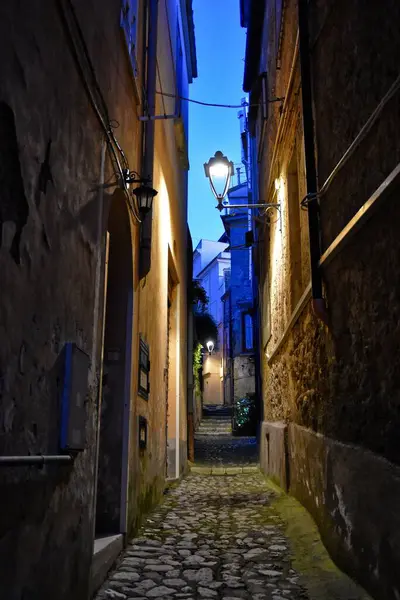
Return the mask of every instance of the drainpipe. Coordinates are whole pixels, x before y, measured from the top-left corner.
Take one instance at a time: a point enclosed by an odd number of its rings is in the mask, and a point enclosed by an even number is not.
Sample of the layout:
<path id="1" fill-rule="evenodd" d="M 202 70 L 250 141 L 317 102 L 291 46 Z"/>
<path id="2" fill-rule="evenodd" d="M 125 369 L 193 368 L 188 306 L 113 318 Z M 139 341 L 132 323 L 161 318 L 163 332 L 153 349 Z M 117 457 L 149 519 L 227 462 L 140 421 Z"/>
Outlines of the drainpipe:
<path id="1" fill-rule="evenodd" d="M 25 456 L 0 456 L 0 467 L 5 466 L 13 467 L 16 466 L 33 466 L 42 467 L 48 464 L 72 464 L 74 460 L 73 456 L 69 455 L 29 455 Z"/>
<path id="2" fill-rule="evenodd" d="M 156 77 L 157 43 L 158 7 L 158 0 L 149 0 L 148 4 L 147 25 L 148 23 L 147 46 L 146 98 L 148 117 L 155 116 L 156 94 Z M 139 277 L 143 278 L 149 273 L 151 265 L 152 213 L 151 209 L 142 222 L 141 227 L 139 261 Z M 142 177 L 150 177 L 153 181 L 154 159 L 155 127 L 155 120 L 149 119 L 144 124 L 144 147 L 142 167 Z"/>
<path id="3" fill-rule="evenodd" d="M 309 240 L 310 248 L 312 299 L 314 313 L 327 325 L 328 317 L 322 291 L 322 279 L 319 264 L 321 253 L 321 246 L 319 216 L 319 208 L 317 196 L 317 177 L 315 155 L 313 114 L 309 41 L 308 18 L 308 0 L 299 0 L 298 5 L 299 29 L 299 47 L 301 74 L 303 123 L 305 152 L 306 174 L 308 205 Z"/>

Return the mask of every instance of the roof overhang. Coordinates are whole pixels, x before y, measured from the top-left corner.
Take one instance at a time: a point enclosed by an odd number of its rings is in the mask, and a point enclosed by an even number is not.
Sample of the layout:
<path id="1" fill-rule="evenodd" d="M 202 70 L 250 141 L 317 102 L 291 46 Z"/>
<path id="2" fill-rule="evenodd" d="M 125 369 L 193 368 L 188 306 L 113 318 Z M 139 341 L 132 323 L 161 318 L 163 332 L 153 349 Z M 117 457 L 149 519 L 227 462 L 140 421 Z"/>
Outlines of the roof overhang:
<path id="1" fill-rule="evenodd" d="M 245 67 L 243 85 L 243 90 L 249 94 L 259 73 L 259 66 L 261 53 L 264 18 L 266 6 L 266 0 L 250 0 L 250 7 L 248 17 L 248 22 L 245 59 Z"/>

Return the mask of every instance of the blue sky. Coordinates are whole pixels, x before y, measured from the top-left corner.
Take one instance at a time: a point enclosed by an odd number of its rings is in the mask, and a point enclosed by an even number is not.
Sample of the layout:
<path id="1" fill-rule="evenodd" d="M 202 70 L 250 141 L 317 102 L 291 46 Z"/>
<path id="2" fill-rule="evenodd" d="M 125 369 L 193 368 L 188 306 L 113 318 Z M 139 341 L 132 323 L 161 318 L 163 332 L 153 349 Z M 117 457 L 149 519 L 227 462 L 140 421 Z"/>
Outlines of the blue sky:
<path id="1" fill-rule="evenodd" d="M 190 97 L 194 99 L 214 103 L 239 104 L 244 95 L 242 88 L 245 48 L 245 29 L 240 28 L 239 7 L 239 0 L 194 0 L 193 5 L 198 67 L 198 77 L 190 87 Z M 223 232 L 222 222 L 215 207 L 216 203 L 204 173 L 203 165 L 217 150 L 221 150 L 234 163 L 240 163 L 240 132 L 237 114 L 239 109 L 204 107 L 190 103 L 189 108 L 189 158 L 190 162 L 189 181 L 189 224 L 195 248 L 200 238 L 218 239 Z"/>

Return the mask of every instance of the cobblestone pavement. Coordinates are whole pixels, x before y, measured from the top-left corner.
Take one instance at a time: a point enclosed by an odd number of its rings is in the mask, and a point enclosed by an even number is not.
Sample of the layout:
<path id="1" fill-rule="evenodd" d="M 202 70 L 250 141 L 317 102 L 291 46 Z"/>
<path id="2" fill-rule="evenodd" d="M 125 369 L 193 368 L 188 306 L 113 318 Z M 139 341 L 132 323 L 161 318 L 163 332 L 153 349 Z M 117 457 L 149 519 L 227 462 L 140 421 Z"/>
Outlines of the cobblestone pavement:
<path id="1" fill-rule="evenodd" d="M 268 485 L 259 471 L 251 474 L 215 476 L 189 475 L 175 487 L 170 488 L 163 503 L 150 515 L 136 539 L 130 543 L 97 596 L 97 600 L 109 599 L 120 600 L 131 598 L 144 600 L 161 598 L 189 600 L 207 599 L 224 600 L 287 600 L 314 599 L 303 584 L 302 574 L 293 565 L 290 541 L 285 533 L 285 521 L 274 507 L 274 502 L 279 494 L 272 486 Z M 317 597 L 327 599 L 360 600 L 367 596 L 356 594 L 351 586 L 341 595 L 324 594 Z"/>
<path id="2" fill-rule="evenodd" d="M 256 437 L 213 436 L 203 436 L 195 435 L 195 458 L 196 464 L 206 465 L 211 464 L 214 466 L 240 466 L 256 464 L 258 461 L 258 447 Z"/>

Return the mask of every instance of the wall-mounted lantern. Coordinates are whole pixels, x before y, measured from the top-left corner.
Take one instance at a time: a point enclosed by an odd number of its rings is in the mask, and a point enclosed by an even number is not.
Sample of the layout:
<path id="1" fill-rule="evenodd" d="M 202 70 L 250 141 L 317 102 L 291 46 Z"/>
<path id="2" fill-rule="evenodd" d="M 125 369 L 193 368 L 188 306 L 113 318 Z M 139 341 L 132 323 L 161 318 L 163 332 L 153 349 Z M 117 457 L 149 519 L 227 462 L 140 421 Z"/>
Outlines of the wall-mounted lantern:
<path id="1" fill-rule="evenodd" d="M 133 190 L 133 194 L 136 196 L 138 207 L 139 213 L 143 221 L 144 216 L 151 210 L 154 197 L 159 193 L 152 188 L 146 185 L 140 185 L 139 187 Z"/>
<path id="2" fill-rule="evenodd" d="M 146 214 L 151 210 L 154 197 L 159 193 L 149 185 L 150 180 L 147 178 L 140 178 L 136 172 L 124 169 L 124 182 L 128 190 L 132 183 L 142 184 L 132 191 L 133 194 L 136 199 L 136 207 L 142 221 Z"/>

